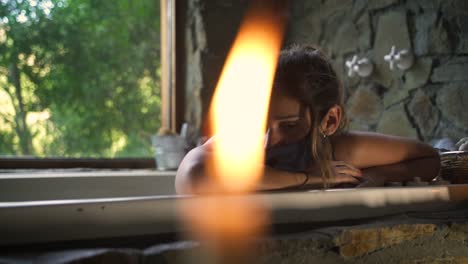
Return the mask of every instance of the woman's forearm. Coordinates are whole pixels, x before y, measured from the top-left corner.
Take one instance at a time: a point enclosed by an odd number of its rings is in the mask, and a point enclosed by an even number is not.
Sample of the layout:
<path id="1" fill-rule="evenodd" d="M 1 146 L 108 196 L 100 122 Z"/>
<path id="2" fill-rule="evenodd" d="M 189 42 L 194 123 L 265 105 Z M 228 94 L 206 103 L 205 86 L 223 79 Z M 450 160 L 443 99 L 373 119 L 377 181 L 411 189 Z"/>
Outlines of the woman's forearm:
<path id="1" fill-rule="evenodd" d="M 307 176 L 303 173 L 298 173 L 280 170 L 275 169 L 265 165 L 264 170 L 264 174 L 257 188 L 259 190 L 268 190 L 281 189 L 291 187 L 300 186 L 305 180 Z"/>
<path id="2" fill-rule="evenodd" d="M 405 182 L 413 180 L 415 177 L 419 177 L 423 181 L 430 181 L 436 177 L 440 168 L 440 159 L 438 155 L 433 157 L 423 158 L 411 160 L 389 165 L 379 166 L 362 169 L 364 177 L 368 179 L 368 184 L 363 186 L 378 186 L 388 182 Z"/>
<path id="3" fill-rule="evenodd" d="M 278 170 L 265 165 L 264 174 L 261 181 L 258 186 L 257 190 L 276 190 L 288 188 L 301 187 L 307 185 L 308 188 L 322 188 L 323 184 L 323 181 L 321 177 L 317 177 L 313 175 L 307 175 L 302 172 L 294 172 Z"/>

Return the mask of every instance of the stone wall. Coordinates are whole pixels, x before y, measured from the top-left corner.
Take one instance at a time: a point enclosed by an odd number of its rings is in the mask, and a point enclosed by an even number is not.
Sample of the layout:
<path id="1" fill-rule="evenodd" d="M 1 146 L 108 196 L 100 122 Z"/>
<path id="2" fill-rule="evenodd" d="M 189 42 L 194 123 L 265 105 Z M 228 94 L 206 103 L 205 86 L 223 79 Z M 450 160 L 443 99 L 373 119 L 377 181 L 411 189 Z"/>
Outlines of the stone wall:
<path id="1" fill-rule="evenodd" d="M 187 0 L 186 20 L 185 45 L 186 61 L 185 65 L 186 79 L 185 85 L 186 95 L 185 120 L 196 128 L 197 131 L 202 130 L 203 122 L 208 110 L 210 101 L 227 54 L 231 44 L 234 39 L 241 21 L 244 11 L 247 5 L 247 1 L 241 0 L 215 1 Z"/>
<path id="2" fill-rule="evenodd" d="M 350 128 L 411 137 L 427 141 L 435 138 L 446 137 L 457 139 L 468 134 L 468 112 L 464 102 L 468 102 L 468 18 L 468 2 L 464 0 L 409 0 L 405 1 L 391 0 L 324 0 L 293 1 L 292 14 L 286 43 L 309 43 L 321 46 L 333 60 L 335 68 L 339 73 L 345 88 L 347 99 L 347 110 L 350 117 Z M 415 56 L 415 64 L 408 70 L 390 70 L 388 62 L 383 59 L 390 51 L 393 44 L 399 49 L 405 48 L 411 50 Z M 354 55 L 370 58 L 373 63 L 375 72 L 369 77 L 365 78 L 347 76 L 345 61 L 350 59 Z"/>
<path id="3" fill-rule="evenodd" d="M 350 129 L 373 131 L 416 138 L 427 141 L 442 137 L 449 137 L 455 140 L 468 135 L 468 112 L 463 104 L 468 101 L 468 0 L 309 0 L 307 1 L 291 1 L 291 16 L 285 46 L 292 43 L 313 44 L 322 47 L 332 59 L 345 87 L 347 110 L 351 118 Z M 201 128 L 213 91 L 227 52 L 234 37 L 248 1 L 234 0 L 212 1 L 188 0 L 186 38 L 187 60 L 186 96 L 187 100 L 186 120 L 197 127 Z M 383 58 L 390 50 L 392 45 L 411 50 L 416 56 L 415 66 L 406 71 L 390 70 L 387 62 Z M 354 55 L 370 58 L 375 67 L 374 73 L 368 78 L 347 77 L 345 62 Z"/>

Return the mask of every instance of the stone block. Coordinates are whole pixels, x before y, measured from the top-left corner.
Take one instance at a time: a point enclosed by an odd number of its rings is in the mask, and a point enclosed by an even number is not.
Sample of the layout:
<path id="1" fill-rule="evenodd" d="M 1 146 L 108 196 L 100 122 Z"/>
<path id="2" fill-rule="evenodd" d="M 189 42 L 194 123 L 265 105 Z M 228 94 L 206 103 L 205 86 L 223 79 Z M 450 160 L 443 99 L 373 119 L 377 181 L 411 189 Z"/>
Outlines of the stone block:
<path id="1" fill-rule="evenodd" d="M 425 13 L 418 15 L 415 19 L 415 29 L 416 31 L 414 35 L 414 50 L 415 54 L 419 56 L 423 55 L 432 54 L 444 54 L 452 52 L 450 46 L 450 42 L 447 30 L 443 19 L 438 19 L 438 15 L 436 10 Z"/>
<path id="2" fill-rule="evenodd" d="M 328 18 L 320 17 L 323 24 L 323 28 L 321 40 L 319 44 L 321 47 L 331 53 L 328 55 L 337 54 L 343 54 L 343 51 L 339 50 L 339 42 L 336 37 L 338 36 L 337 32 L 341 27 L 345 25 L 347 20 L 346 17 L 346 13 L 343 12 L 339 13 L 332 13 Z M 353 41 L 350 45 L 350 47 L 347 47 L 346 50 L 353 51 L 357 45 L 356 41 Z M 355 34 L 355 39 L 357 39 L 357 36 Z"/>
<path id="3" fill-rule="evenodd" d="M 367 13 L 368 5 L 368 1 L 366 0 L 354 0 L 353 3 L 352 12 L 351 10 L 352 19 L 355 20 L 359 18 L 362 14 Z"/>
<path id="4" fill-rule="evenodd" d="M 386 109 L 396 104 L 400 103 L 404 100 L 408 98 L 409 96 L 408 90 L 401 87 L 401 83 L 399 81 L 395 81 L 393 84 L 384 95 L 383 104 L 384 102 L 384 108 Z"/>
<path id="5" fill-rule="evenodd" d="M 291 26 L 287 38 L 291 43 L 316 44 L 318 43 L 320 38 L 322 34 L 322 28 L 320 19 L 318 15 L 314 12 L 306 15 L 304 17 L 300 17 L 296 19 L 291 21 Z"/>
<path id="6" fill-rule="evenodd" d="M 443 0 L 437 0 L 437 2 L 442 2 L 441 7 L 442 14 L 447 17 L 451 19 L 455 16 L 461 15 L 464 16 L 468 15 L 468 2 L 465 0 L 449 0 L 451 1 Z"/>
<path id="7" fill-rule="evenodd" d="M 397 3 L 399 1 L 397 0 L 372 0 L 374 1 L 369 1 L 369 9 L 379 9 L 384 8 L 393 4 Z"/>
<path id="8" fill-rule="evenodd" d="M 416 260 L 406 262 L 406 263 L 419 264 L 464 264 L 468 263 L 468 257 L 462 256 L 455 256 L 453 257 L 442 257 L 438 258 L 434 257 L 428 257 L 420 259 L 414 259 Z"/>
<path id="9" fill-rule="evenodd" d="M 431 77 L 432 82 L 441 82 L 464 81 L 468 81 L 468 58 L 464 57 L 459 58 L 455 58 L 448 61 L 434 69 L 434 71 Z"/>
<path id="10" fill-rule="evenodd" d="M 355 25 L 351 19 L 345 19 L 338 27 L 330 26 L 327 31 L 329 31 L 329 36 L 331 37 L 330 41 L 332 41 L 332 48 L 335 54 L 341 54 L 350 53 L 356 51 L 358 47 L 359 42 L 355 41 L 360 38 L 360 33 Z"/>
<path id="11" fill-rule="evenodd" d="M 468 53 L 468 16 L 466 15 L 460 15 L 455 18 L 455 20 L 458 26 L 457 35 L 458 40 L 457 52 L 460 53 Z"/>
<path id="12" fill-rule="evenodd" d="M 420 132 L 425 139 L 431 138 L 438 123 L 440 115 L 436 107 L 432 103 L 430 99 L 422 90 L 418 90 L 414 95 L 411 101 L 408 106 L 408 109 L 410 114 L 418 127 Z"/>
<path id="13" fill-rule="evenodd" d="M 414 1 L 409 1 L 408 4 L 413 4 L 418 5 L 418 7 L 423 9 L 425 11 L 437 11 L 440 9 L 443 2 L 448 2 L 445 0 L 433 0 L 429 1 L 425 0 L 412 0 Z"/>
<path id="14" fill-rule="evenodd" d="M 330 17 L 335 15 L 338 14 L 342 15 L 352 10 L 353 1 L 347 0 L 329 0 L 325 1 L 322 1 L 323 3 L 320 7 L 316 8 L 320 10 L 319 14 L 320 14 L 322 20 L 326 20 L 330 19 Z M 303 2 L 305 1 L 301 1 L 299 2 Z"/>
<path id="15" fill-rule="evenodd" d="M 363 86 L 360 86 L 348 101 L 348 114 L 351 120 L 356 120 L 360 123 L 369 124 L 373 124 L 377 123 L 381 115 L 383 108 L 382 100 L 380 98 L 376 93 L 371 85 L 367 85 Z"/>
<path id="16" fill-rule="evenodd" d="M 468 82 L 458 82 L 456 83 L 451 83 L 446 85 L 438 92 L 436 101 L 439 108 L 443 116 L 451 122 L 457 127 L 464 130 L 468 130 L 468 113 L 467 109 L 468 95 Z"/>
<path id="17" fill-rule="evenodd" d="M 371 32 L 370 19 L 369 15 L 366 13 L 362 15 L 356 23 L 357 30 L 359 34 L 358 39 L 358 45 L 361 51 L 366 50 L 371 48 Z"/>
<path id="18" fill-rule="evenodd" d="M 432 235 L 436 229 L 435 224 L 402 224 L 390 227 L 379 227 L 363 229 L 354 229 L 344 230 L 340 235 L 335 238 L 335 242 L 339 249 L 340 255 L 344 257 L 356 257 L 365 255 L 381 249 L 416 239 L 422 236 Z"/>
<path id="19" fill-rule="evenodd" d="M 383 112 L 382 116 L 377 126 L 377 132 L 391 135 L 408 137 L 417 139 L 418 137 L 417 132 L 409 120 L 406 114 L 403 103 L 394 106 Z"/>
<path id="20" fill-rule="evenodd" d="M 415 63 L 409 70 L 405 72 L 404 78 L 405 80 L 402 87 L 406 90 L 411 90 L 422 86 L 426 84 L 429 79 L 432 67 L 432 58 L 418 58 Z"/>
<path id="21" fill-rule="evenodd" d="M 292 18 L 294 18 L 306 16 L 314 13 L 320 8 L 317 8 L 321 5 L 322 1 L 323 0 L 310 0 L 306 1 L 292 1 L 291 4 L 291 12 L 293 16 Z M 293 22 L 295 21 L 290 21 Z"/>
<path id="22" fill-rule="evenodd" d="M 459 128 L 452 124 L 452 122 L 451 122 L 441 115 L 440 121 L 434 134 L 435 136 L 440 138 L 444 137 L 449 138 L 453 141 L 457 142 L 460 139 L 467 136 L 468 135 L 468 131 Z"/>
<path id="23" fill-rule="evenodd" d="M 453 223 L 450 227 L 449 232 L 447 236 L 447 239 L 462 242 L 468 241 L 468 223 Z"/>

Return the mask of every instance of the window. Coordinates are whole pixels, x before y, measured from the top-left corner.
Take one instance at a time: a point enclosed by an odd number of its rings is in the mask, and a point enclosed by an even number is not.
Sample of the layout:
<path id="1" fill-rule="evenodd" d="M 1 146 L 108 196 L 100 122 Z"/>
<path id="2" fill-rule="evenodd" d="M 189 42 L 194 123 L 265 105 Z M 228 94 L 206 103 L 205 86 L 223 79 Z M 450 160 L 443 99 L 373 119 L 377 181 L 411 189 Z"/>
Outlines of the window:
<path id="1" fill-rule="evenodd" d="M 159 130 L 161 101 L 160 90 L 161 69 L 160 48 L 160 10 L 159 1 L 149 0 L 132 1 L 128 0 L 102 1 L 84 0 L 0 0 L 0 156 L 69 157 L 103 157 L 107 158 L 122 157 L 152 157 L 150 136 Z"/>

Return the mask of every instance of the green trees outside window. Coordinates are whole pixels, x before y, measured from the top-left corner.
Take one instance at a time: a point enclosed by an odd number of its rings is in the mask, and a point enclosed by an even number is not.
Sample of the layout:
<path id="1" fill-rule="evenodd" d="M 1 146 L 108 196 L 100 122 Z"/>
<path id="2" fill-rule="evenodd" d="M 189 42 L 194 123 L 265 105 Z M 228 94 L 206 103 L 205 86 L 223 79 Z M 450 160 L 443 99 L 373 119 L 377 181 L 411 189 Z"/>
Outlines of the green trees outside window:
<path id="1" fill-rule="evenodd" d="M 75 157 L 133 157 L 152 156 L 150 136 L 158 130 L 160 123 L 160 20 L 159 1 L 155 0 L 0 0 L 0 156 Z"/>

